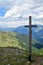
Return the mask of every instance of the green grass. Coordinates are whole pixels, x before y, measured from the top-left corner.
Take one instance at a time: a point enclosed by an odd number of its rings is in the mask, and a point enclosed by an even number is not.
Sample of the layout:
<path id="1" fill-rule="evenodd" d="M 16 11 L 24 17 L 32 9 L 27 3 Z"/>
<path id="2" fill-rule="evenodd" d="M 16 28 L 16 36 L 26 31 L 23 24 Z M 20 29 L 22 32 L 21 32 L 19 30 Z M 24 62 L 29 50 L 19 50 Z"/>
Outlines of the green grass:
<path id="1" fill-rule="evenodd" d="M 15 47 L 19 47 L 21 50 L 21 48 L 26 49 L 24 48 L 28 49 L 28 44 L 27 46 L 28 42 L 28 36 L 18 34 L 14 32 L 0 32 L 0 47 L 9 47 L 7 46 L 12 47 L 12 46 Z"/>

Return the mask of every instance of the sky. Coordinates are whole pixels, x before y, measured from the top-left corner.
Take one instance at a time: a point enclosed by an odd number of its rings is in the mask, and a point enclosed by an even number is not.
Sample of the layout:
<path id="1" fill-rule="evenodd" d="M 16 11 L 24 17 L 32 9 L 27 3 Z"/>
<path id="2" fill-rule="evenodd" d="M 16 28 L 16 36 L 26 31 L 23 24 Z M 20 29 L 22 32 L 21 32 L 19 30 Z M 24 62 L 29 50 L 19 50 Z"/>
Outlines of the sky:
<path id="1" fill-rule="evenodd" d="M 29 24 L 29 16 L 32 16 L 32 24 L 43 25 L 43 0 L 0 0 L 0 27 L 12 27 L 17 28 L 15 27 L 27 25 Z"/>

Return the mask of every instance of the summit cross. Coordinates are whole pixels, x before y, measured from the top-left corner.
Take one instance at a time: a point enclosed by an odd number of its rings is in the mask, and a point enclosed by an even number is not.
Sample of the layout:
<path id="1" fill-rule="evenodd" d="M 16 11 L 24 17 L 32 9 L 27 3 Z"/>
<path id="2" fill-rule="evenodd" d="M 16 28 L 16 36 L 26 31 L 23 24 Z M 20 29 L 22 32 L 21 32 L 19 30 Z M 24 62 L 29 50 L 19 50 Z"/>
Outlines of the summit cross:
<path id="1" fill-rule="evenodd" d="M 31 22 L 32 17 L 30 15 L 29 18 L 29 25 L 27 25 L 23 26 L 29 28 L 29 55 L 28 59 L 31 63 L 32 58 L 31 60 L 32 54 L 32 27 L 37 27 L 37 25 L 32 25 Z"/>

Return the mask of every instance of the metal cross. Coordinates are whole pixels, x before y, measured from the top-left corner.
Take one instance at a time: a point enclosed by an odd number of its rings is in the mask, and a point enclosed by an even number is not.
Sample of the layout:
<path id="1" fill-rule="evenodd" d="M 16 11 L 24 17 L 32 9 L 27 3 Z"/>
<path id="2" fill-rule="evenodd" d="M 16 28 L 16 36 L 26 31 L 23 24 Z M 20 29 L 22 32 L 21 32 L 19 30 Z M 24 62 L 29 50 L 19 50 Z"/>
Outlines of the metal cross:
<path id="1" fill-rule="evenodd" d="M 25 25 L 24 27 L 29 27 L 29 58 L 28 58 L 31 63 L 32 51 L 32 27 L 37 27 L 37 25 L 31 25 L 31 18 L 33 17 L 29 16 L 29 25 Z"/>

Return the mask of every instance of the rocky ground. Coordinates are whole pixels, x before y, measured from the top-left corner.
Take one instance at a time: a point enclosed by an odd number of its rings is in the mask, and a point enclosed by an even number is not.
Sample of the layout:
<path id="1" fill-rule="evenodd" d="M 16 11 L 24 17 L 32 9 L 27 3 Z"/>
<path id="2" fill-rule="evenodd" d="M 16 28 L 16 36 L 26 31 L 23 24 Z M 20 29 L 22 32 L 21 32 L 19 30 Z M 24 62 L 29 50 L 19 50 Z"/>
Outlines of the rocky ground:
<path id="1" fill-rule="evenodd" d="M 21 50 L 17 48 L 12 48 L 14 47 L 10 48 L 11 47 L 7 48 L 0 48 L 0 65 L 43 65 L 43 56 L 34 56 L 36 55 L 32 56 L 32 62 L 30 63 L 27 58 L 29 54 L 28 51 L 24 50 L 21 49 Z"/>
<path id="2" fill-rule="evenodd" d="M 36 56 L 33 56 L 32 60 L 33 59 L 34 59 L 33 63 L 30 65 L 43 65 L 43 57 L 39 56 L 40 57 Z"/>

